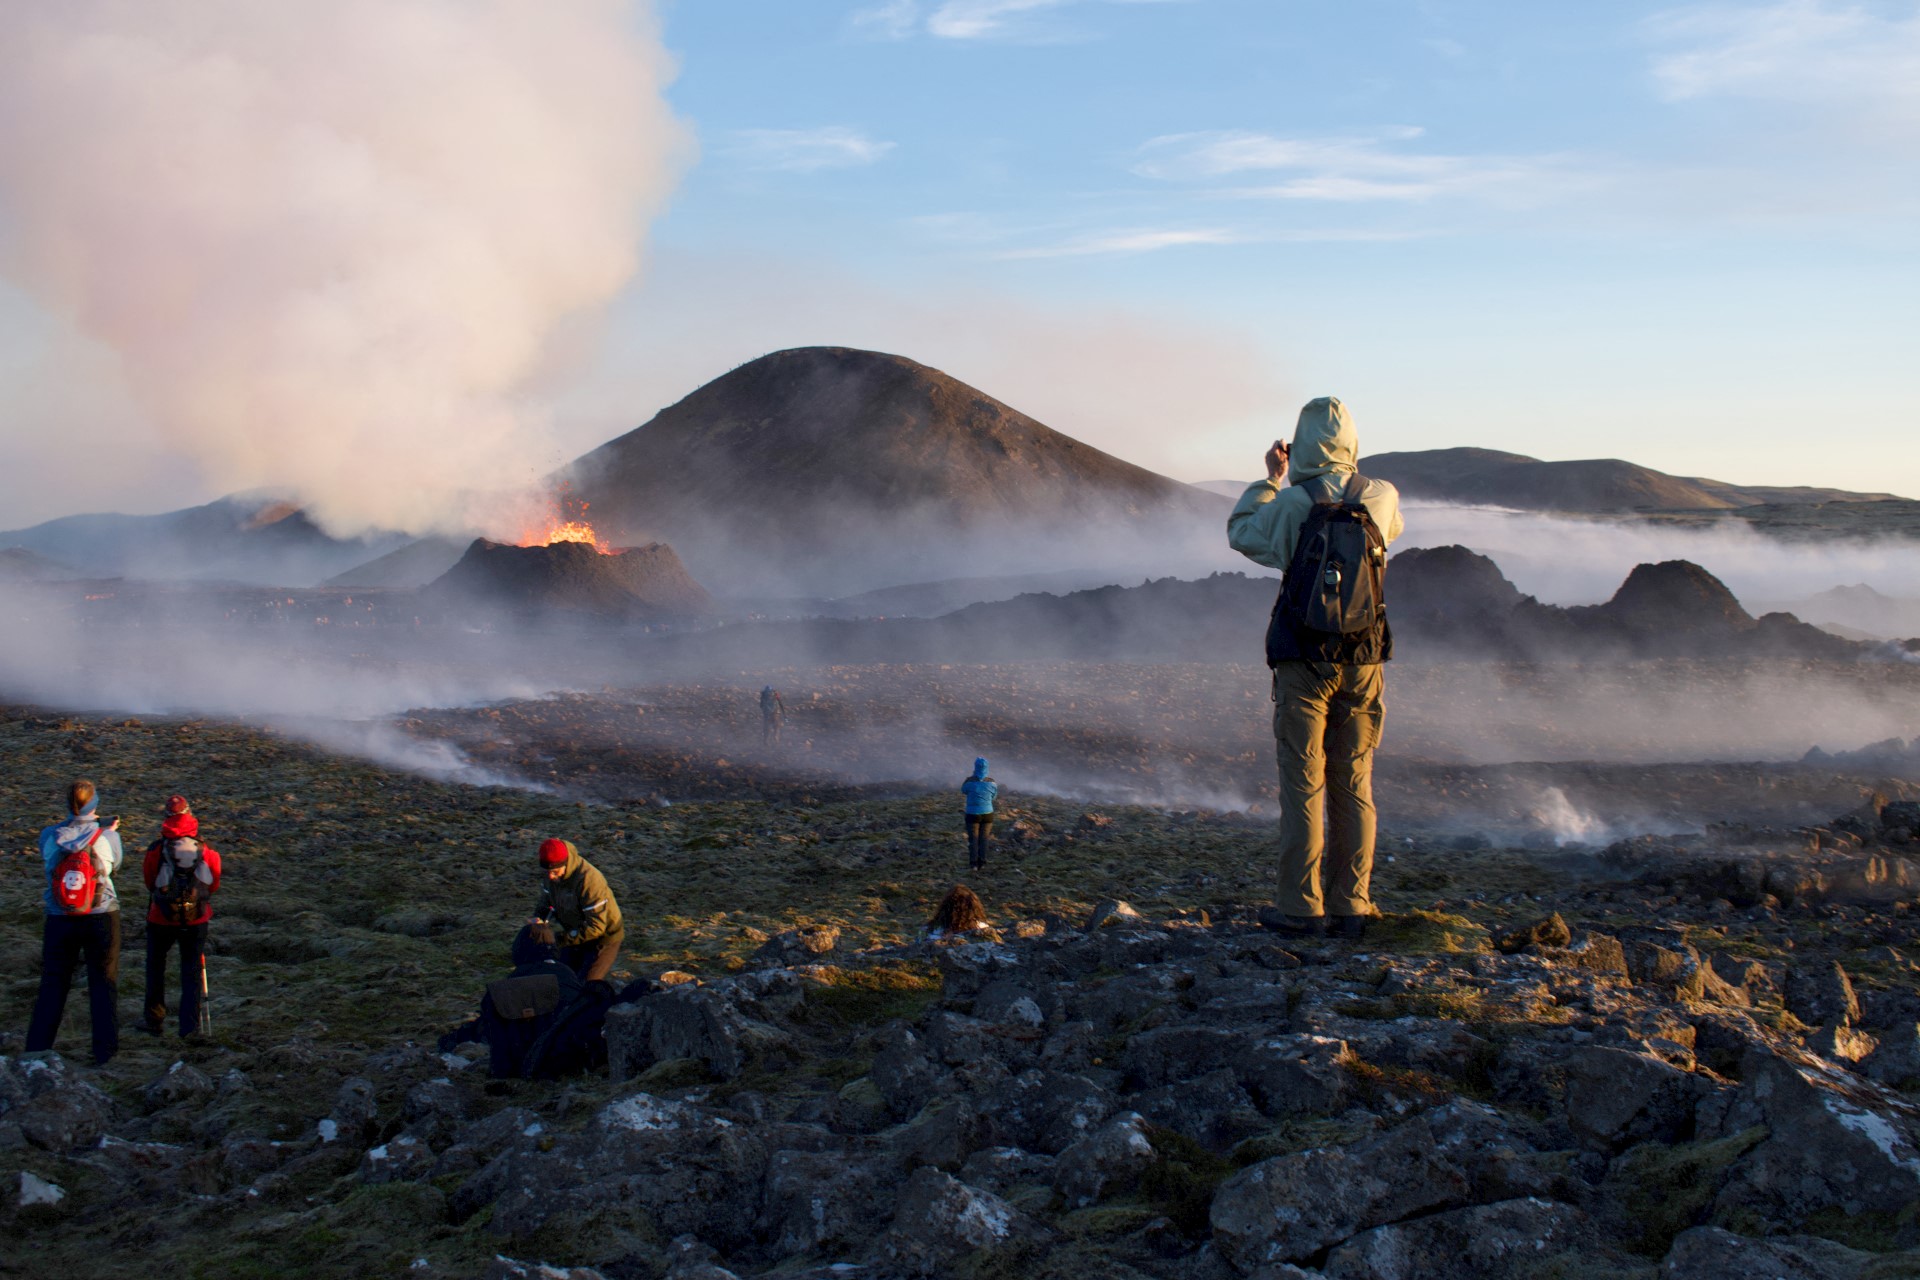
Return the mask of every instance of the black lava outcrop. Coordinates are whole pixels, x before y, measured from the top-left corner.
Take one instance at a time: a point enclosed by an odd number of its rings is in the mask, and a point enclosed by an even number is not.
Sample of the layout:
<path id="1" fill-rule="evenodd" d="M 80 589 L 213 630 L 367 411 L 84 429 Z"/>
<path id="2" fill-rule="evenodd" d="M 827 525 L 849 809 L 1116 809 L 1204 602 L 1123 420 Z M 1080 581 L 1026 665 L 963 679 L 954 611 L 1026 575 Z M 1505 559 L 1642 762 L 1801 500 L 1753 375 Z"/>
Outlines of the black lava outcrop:
<path id="1" fill-rule="evenodd" d="M 583 542 L 557 542 L 546 546 L 522 547 L 476 538 L 458 563 L 422 591 L 423 603 L 457 613 L 496 613 L 534 620 L 549 616 L 584 616 L 621 620 L 665 620 L 698 616 L 710 610 L 712 602 L 704 588 L 690 576 L 671 547 L 658 543 L 603 553 Z"/>
<path id="2" fill-rule="evenodd" d="M 1076 537 L 1075 564 L 1093 555 L 1160 550 L 1167 539 L 1216 539 L 1228 502 L 1070 439 L 969 385 L 899 355 L 818 346 L 775 352 L 706 384 L 644 425 L 580 458 L 568 471 L 574 495 L 590 503 L 595 522 L 620 538 L 664 538 L 680 549 L 703 580 L 830 594 L 960 574 L 1030 570 L 1039 537 Z"/>

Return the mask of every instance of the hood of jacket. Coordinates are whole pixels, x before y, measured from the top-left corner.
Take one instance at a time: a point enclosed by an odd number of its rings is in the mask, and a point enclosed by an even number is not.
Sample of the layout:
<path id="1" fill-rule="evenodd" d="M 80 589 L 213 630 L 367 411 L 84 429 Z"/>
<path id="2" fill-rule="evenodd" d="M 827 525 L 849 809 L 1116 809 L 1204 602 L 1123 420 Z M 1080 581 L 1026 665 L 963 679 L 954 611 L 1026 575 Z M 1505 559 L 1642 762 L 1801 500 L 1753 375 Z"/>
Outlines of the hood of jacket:
<path id="1" fill-rule="evenodd" d="M 973 773 L 973 777 L 978 778 L 985 778 L 988 771 L 988 762 L 986 758 L 982 757 L 974 760 Z"/>
<path id="2" fill-rule="evenodd" d="M 1311 401 L 1301 410 L 1290 450 L 1288 480 L 1292 484 L 1326 475 L 1349 475 L 1357 471 L 1358 437 L 1350 413 L 1337 397 L 1322 397 Z"/>
<path id="3" fill-rule="evenodd" d="M 87 848 L 94 840 L 101 827 L 91 813 L 85 815 L 70 817 L 53 827 L 53 837 L 56 845 L 62 853 L 70 853 Z"/>

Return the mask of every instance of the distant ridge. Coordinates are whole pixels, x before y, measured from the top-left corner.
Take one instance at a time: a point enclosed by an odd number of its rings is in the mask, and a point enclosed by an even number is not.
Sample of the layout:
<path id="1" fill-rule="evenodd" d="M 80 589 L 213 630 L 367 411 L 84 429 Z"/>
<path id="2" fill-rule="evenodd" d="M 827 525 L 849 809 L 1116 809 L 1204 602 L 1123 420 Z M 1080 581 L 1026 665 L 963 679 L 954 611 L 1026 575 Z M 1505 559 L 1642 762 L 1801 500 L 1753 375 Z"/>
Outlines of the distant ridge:
<path id="1" fill-rule="evenodd" d="M 0 533 L 0 548 L 21 547 L 90 575 L 151 579 L 220 580 L 279 586 L 309 586 L 413 540 L 404 535 L 378 533 L 352 539 L 335 539 L 319 528 L 300 507 L 279 497 L 255 493 L 231 495 L 205 505 L 157 515 L 89 514 L 63 517 L 21 530 Z"/>
<path id="2" fill-rule="evenodd" d="M 580 458 L 566 473 L 574 494 L 588 503 L 595 528 L 616 541 L 668 540 L 700 579 L 724 594 L 754 583 L 835 595 L 892 582 L 1032 570 L 1037 559 L 1090 563 L 1067 538 L 1111 559 L 1162 549 L 1171 541 L 1218 544 L 1226 500 L 1141 468 L 1059 433 L 973 387 L 902 356 L 838 347 L 811 347 L 774 352 L 704 385 L 647 423 Z"/>
<path id="3" fill-rule="evenodd" d="M 1477 448 L 1452 448 L 1435 450 L 1388 452 L 1363 457 L 1361 467 L 1367 475 L 1393 482 L 1409 498 L 1504 506 L 1518 509 L 1604 514 L 1730 511 L 1747 507 L 1897 500 L 1895 495 L 1806 487 L 1739 486 L 1709 479 L 1678 477 L 1618 459 L 1545 461 L 1529 456 Z"/>

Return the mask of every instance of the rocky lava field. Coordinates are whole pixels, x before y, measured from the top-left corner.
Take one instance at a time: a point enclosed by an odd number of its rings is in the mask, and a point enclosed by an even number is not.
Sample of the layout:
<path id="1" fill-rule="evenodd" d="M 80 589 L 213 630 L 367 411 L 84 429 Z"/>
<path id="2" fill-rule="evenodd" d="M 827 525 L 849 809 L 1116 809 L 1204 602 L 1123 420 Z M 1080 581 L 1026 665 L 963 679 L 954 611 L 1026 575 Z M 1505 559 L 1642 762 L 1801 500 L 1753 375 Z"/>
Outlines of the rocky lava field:
<path id="1" fill-rule="evenodd" d="M 1867 756 L 1788 763 L 1809 745 L 1865 746 L 1872 708 L 1911 705 L 1911 667 L 1652 663 L 1602 670 L 1398 666 L 1392 675 L 1376 922 L 1364 943 L 1283 944 L 1254 923 L 1272 873 L 1272 832 L 1265 688 L 1257 668 L 1106 665 L 810 668 L 410 715 L 399 726 L 416 741 L 547 789 L 441 784 L 234 723 L 8 710 L 0 714 L 5 980 L 0 995 L 0 1148 L 15 1179 L 0 1207 L 0 1272 L 25 1275 L 186 1276 L 908 1277 L 1891 1277 L 1920 1275 L 1920 1027 L 1916 784 Z M 40 953 L 36 831 L 73 775 L 94 777 L 136 852 L 170 791 L 185 791 L 227 865 L 211 935 L 214 1035 L 200 1044 L 136 1034 L 143 924 L 123 912 L 122 1053 L 104 1069 L 87 1066 L 83 992 L 75 991 L 55 1057 L 20 1054 Z M 439 1054 L 434 1039 L 470 1014 L 535 897 L 532 850 L 547 834 L 570 837 L 609 877 L 628 921 L 618 976 L 653 985 L 608 1017 L 608 1069 L 558 1082 L 491 1081 L 474 1046 Z M 1006 800 L 993 860 L 975 877 L 990 929 L 930 940 L 923 926 L 965 863 L 953 788 L 977 750 L 993 758 Z M 752 692 L 771 679 L 792 708 L 780 745 L 763 748 Z M 1860 712 L 1836 740 L 1789 701 L 1797 689 Z"/>

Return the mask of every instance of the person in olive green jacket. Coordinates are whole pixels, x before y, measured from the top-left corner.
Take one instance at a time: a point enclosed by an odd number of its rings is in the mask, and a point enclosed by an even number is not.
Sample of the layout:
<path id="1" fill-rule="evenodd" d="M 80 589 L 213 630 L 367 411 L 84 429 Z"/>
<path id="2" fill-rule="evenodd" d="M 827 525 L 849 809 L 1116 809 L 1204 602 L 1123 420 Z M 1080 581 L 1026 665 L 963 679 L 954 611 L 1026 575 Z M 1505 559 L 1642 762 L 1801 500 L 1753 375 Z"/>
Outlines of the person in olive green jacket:
<path id="1" fill-rule="evenodd" d="M 581 856 L 572 842 L 550 837 L 539 846 L 538 859 L 544 879 L 531 929 L 536 940 L 549 942 L 557 948 L 560 960 L 588 983 L 608 978 L 624 938 L 622 914 L 604 876 Z"/>

